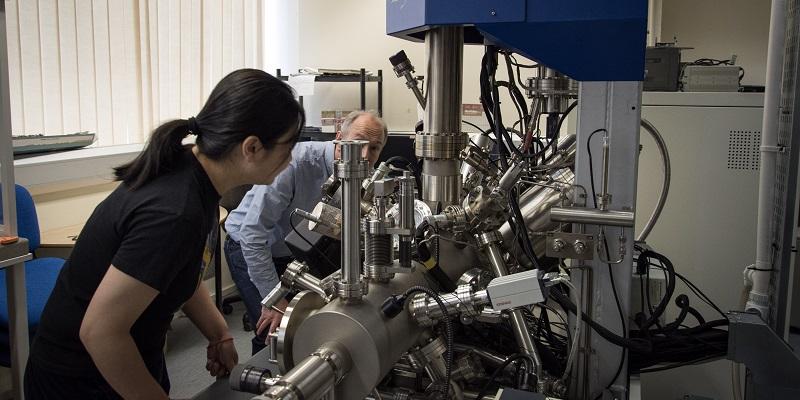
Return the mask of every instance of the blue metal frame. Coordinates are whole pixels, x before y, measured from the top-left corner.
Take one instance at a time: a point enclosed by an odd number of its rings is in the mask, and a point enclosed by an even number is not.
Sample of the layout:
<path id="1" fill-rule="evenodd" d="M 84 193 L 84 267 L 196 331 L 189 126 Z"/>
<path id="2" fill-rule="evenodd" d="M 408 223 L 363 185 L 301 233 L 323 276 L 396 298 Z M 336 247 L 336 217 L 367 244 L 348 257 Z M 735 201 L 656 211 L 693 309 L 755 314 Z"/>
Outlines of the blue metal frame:
<path id="1" fill-rule="evenodd" d="M 414 41 L 424 40 L 424 32 L 435 26 L 446 25 L 465 25 L 465 43 L 480 44 L 486 40 L 500 47 L 507 48 L 559 71 L 579 81 L 642 81 L 644 76 L 644 55 L 646 44 L 647 0 L 414 0 L 387 0 L 386 34 Z"/>

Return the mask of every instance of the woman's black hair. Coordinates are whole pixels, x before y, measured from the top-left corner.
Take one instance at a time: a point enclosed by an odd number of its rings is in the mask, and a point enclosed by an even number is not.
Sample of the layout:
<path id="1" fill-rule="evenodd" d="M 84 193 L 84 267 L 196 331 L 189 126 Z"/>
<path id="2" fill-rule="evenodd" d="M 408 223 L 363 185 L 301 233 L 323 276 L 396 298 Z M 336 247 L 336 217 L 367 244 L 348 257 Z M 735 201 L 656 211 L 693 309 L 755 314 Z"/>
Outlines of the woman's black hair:
<path id="1" fill-rule="evenodd" d="M 220 160 L 248 136 L 256 136 L 267 149 L 283 138 L 283 142 L 296 141 L 305 122 L 305 114 L 299 103 L 295 100 L 293 91 L 287 84 L 263 71 L 254 69 L 240 69 L 229 74 L 217 84 L 200 112 L 194 118 L 173 120 L 165 123 L 154 130 L 145 149 L 132 161 L 115 168 L 116 180 L 122 181 L 132 189 L 137 189 L 154 178 L 172 170 L 179 164 L 186 149 L 182 144 L 183 138 L 190 134 L 197 135 L 196 144 L 200 153 L 213 160 Z"/>

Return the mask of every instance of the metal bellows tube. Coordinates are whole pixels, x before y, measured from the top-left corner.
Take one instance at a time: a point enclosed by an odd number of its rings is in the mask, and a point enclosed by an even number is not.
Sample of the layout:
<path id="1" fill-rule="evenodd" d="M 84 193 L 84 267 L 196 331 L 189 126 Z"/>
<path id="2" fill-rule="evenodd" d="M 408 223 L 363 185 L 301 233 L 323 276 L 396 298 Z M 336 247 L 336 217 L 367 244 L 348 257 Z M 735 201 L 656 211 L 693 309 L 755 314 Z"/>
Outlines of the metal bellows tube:
<path id="1" fill-rule="evenodd" d="M 645 241 L 647 237 L 657 222 L 663 209 L 668 195 L 671 178 L 671 165 L 666 143 L 663 137 L 652 123 L 645 119 L 641 119 L 641 125 L 652 137 L 656 144 L 661 155 L 664 169 L 664 178 L 658 200 L 656 206 L 652 212 L 650 217 L 641 232 L 636 238 L 636 241 Z"/>

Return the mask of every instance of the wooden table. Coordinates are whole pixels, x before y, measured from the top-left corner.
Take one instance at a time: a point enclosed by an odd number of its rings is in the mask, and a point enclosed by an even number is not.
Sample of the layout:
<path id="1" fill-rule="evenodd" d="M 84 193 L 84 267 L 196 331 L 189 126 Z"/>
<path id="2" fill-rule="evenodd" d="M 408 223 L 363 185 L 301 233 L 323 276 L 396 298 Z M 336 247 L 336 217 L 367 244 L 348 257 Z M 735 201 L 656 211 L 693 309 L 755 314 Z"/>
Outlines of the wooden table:
<path id="1" fill-rule="evenodd" d="M 40 248 L 70 248 L 74 247 L 75 242 L 84 225 L 85 224 L 76 224 L 40 232 Z"/>

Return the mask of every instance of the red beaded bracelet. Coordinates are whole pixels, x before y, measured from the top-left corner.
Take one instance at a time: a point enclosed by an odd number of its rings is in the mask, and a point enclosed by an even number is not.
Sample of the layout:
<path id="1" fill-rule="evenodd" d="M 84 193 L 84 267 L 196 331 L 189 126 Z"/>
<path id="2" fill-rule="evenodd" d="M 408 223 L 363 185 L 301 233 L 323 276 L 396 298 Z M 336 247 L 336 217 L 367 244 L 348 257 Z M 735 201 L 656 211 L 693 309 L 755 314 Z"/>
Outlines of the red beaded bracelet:
<path id="1" fill-rule="evenodd" d="M 233 341 L 235 339 L 232 337 L 228 337 L 212 342 L 210 342 L 207 347 L 208 348 L 214 347 L 225 342 L 229 341 Z"/>

